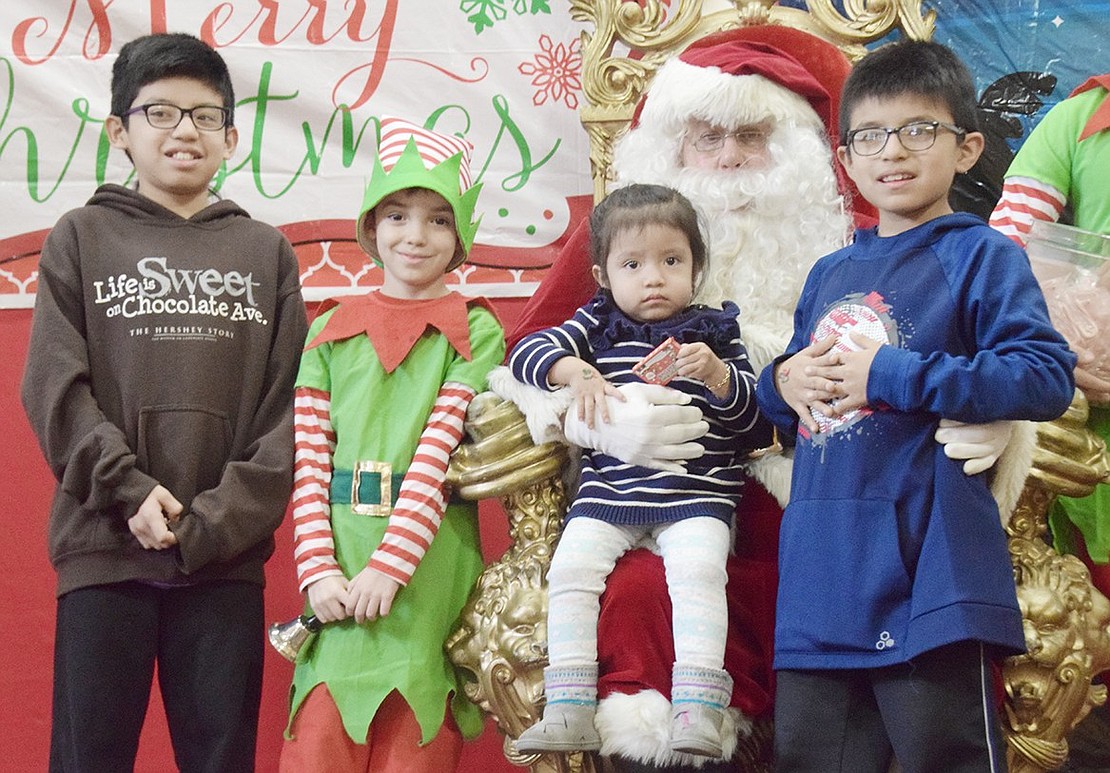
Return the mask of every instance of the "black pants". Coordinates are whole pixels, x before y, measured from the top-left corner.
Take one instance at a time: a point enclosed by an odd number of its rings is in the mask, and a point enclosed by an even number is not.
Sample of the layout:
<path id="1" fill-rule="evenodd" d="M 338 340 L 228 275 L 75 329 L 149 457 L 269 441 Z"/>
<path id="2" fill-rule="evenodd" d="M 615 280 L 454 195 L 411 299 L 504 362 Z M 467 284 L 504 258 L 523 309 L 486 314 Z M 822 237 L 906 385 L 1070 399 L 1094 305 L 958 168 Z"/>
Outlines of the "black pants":
<path id="1" fill-rule="evenodd" d="M 893 755 L 906 773 L 993 773 L 1006 770 L 1005 749 L 995 704 L 990 665 L 979 642 L 958 642 L 923 654 L 909 663 L 868 670 L 778 671 L 775 704 L 775 769 L 780 773 L 803 771 L 814 773 L 886 773 Z"/>
<path id="2" fill-rule="evenodd" d="M 178 769 L 186 773 L 240 773 L 253 771 L 262 678 L 263 646 L 263 600 L 260 586 L 242 582 L 221 582 L 169 589 L 134 583 L 90 587 L 67 593 L 58 600 L 56 630 L 50 771 L 72 773 L 132 772 L 151 688 L 155 662 Z"/>

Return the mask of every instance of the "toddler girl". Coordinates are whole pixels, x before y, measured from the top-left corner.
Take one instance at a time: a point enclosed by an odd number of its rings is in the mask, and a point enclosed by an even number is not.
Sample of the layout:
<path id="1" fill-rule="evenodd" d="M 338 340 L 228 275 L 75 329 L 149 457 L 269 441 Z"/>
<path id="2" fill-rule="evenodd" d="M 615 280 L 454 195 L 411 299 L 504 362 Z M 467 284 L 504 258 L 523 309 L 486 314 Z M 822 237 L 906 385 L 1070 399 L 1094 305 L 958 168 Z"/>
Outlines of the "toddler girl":
<path id="1" fill-rule="evenodd" d="M 509 364 L 516 379 L 543 389 L 570 388 L 576 399 L 573 407 L 588 424 L 607 420 L 606 395 L 624 399 L 615 385 L 645 380 L 668 382 L 701 408 L 710 428 L 703 440 L 705 453 L 678 473 L 631 465 L 596 451 L 584 451 L 581 482 L 549 570 L 548 665 L 544 673 L 547 702 L 542 719 L 515 742 L 520 753 L 599 749 L 600 739 L 593 722 L 597 699 L 597 602 L 616 560 L 646 535 L 656 540 L 663 558 L 673 607 L 676 657 L 672 677 L 672 750 L 720 757 L 720 726 L 732 693 L 732 680 L 722 668 L 727 625 L 725 560 L 730 546 L 729 525 L 740 494 L 741 474 L 737 461 L 742 449 L 769 446 L 767 425 L 760 419 L 754 398 L 754 376 L 740 338 L 736 305 L 727 301 L 722 310 L 691 304 L 698 281 L 705 272 L 708 255 L 693 206 L 679 192 L 659 185 L 632 185 L 613 191 L 590 217 L 593 275 L 602 289 L 566 323 L 528 336 L 513 349 Z"/>

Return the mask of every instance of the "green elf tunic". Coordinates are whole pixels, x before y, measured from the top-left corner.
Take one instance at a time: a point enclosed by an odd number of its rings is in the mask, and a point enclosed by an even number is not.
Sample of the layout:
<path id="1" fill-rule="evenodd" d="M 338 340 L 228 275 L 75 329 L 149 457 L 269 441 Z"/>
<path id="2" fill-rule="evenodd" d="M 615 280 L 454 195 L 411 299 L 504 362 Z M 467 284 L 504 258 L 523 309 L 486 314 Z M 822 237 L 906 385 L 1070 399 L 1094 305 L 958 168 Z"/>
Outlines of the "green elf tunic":
<path id="1" fill-rule="evenodd" d="M 442 384 L 455 381 L 482 392 L 488 372 L 504 359 L 504 334 L 494 314 L 479 300 L 466 299 L 457 293 L 429 301 L 400 300 L 376 294 L 343 301 L 314 321 L 295 385 L 330 393 L 330 417 L 335 437 L 330 515 L 337 562 L 348 579 L 362 570 L 382 540 L 390 518 L 356 513 L 350 503 L 351 472 L 361 461 L 392 473 L 394 493 L 411 461 Z M 411 707 L 422 729 L 422 744 L 433 739 L 442 724 L 449 695 L 455 721 L 466 738 L 476 737 L 483 727 L 479 710 L 463 696 L 460 681 L 443 646 L 482 568 L 476 504 L 451 501 L 439 529 L 408 584 L 399 590 L 389 615 L 359 625 L 351 618 L 326 625 L 295 668 L 292 684 L 290 722 L 306 696 L 316 685 L 325 684 L 339 709 L 347 733 L 358 743 L 366 743 L 369 725 L 384 698 L 396 689 Z"/>

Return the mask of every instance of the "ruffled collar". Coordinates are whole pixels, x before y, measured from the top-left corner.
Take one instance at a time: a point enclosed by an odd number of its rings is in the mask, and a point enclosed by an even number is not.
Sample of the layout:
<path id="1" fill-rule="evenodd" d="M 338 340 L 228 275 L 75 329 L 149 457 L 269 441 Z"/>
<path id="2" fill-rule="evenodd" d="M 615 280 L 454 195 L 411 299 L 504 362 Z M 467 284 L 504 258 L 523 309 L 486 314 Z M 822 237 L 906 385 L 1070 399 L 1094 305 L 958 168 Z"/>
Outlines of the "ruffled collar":
<path id="1" fill-rule="evenodd" d="M 1104 98 L 1099 106 L 1089 118 L 1077 141 L 1081 141 L 1110 127 L 1110 98 Z M 1110 93 L 1110 73 L 1093 76 L 1074 90 L 1068 97 L 1071 97 L 1089 90 L 1100 87 Z"/>
<path id="2" fill-rule="evenodd" d="M 608 290 L 600 289 L 586 306 L 587 312 L 597 320 L 597 325 L 588 333 L 591 346 L 595 351 L 608 350 L 619 344 L 634 341 L 644 342 L 654 347 L 671 337 L 682 343 L 704 342 L 716 352 L 725 351 L 736 335 L 738 306 L 730 301 L 724 301 L 721 310 L 695 303 L 669 319 L 656 322 L 641 322 L 631 319 L 618 308 Z"/>
<path id="3" fill-rule="evenodd" d="M 413 300 L 394 298 L 375 291 L 367 295 L 344 297 L 333 302 L 335 310 L 315 338 L 306 346 L 306 350 L 327 342 L 342 340 L 363 334 L 368 337 L 385 371 L 389 374 L 398 367 L 428 328 L 433 327 L 445 336 L 452 347 L 468 362 L 472 357 L 469 334 L 468 309 L 470 304 L 477 303 L 494 313 L 489 304 L 483 298 L 466 298 L 455 291 L 436 299 Z"/>

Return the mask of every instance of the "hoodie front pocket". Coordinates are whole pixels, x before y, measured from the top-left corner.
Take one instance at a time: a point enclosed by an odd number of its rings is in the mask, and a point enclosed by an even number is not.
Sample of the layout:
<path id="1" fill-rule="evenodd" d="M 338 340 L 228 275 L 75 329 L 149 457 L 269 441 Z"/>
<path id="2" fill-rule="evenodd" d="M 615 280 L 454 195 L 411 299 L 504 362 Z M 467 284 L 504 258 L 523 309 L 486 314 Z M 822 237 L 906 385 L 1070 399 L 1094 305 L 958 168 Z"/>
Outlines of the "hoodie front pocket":
<path id="1" fill-rule="evenodd" d="M 140 412 L 137 457 L 138 466 L 169 490 L 186 508 L 197 493 L 213 488 L 219 483 L 230 451 L 231 439 L 231 425 L 225 414 L 197 406 L 181 405 L 164 405 L 143 408 Z"/>
<path id="2" fill-rule="evenodd" d="M 908 619 L 911 584 L 900 549 L 899 527 L 893 502 L 882 500 L 810 500 L 790 503 L 783 520 L 780 553 L 779 615 L 777 622 L 776 648 L 782 651 L 844 653 L 883 652 L 901 646 Z"/>

